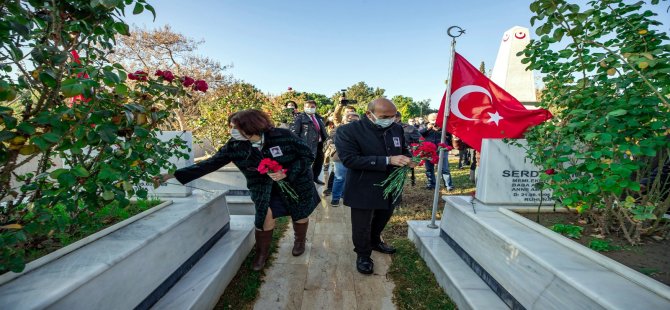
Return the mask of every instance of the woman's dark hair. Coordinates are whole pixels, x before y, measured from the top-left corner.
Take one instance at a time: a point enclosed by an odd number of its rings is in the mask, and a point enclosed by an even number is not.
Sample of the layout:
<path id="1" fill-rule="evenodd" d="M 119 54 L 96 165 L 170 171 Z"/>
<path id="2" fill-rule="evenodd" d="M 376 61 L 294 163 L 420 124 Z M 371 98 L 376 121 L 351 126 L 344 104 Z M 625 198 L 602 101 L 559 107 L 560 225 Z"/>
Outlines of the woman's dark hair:
<path id="1" fill-rule="evenodd" d="M 274 127 L 273 123 L 267 114 L 259 110 L 253 109 L 249 109 L 236 112 L 230 115 L 228 119 L 228 124 L 233 124 L 246 135 L 250 136 L 253 135 L 259 135 L 265 132 Z"/>
<path id="2" fill-rule="evenodd" d="M 288 107 L 289 104 L 293 104 L 293 106 L 297 108 L 298 106 L 296 102 L 291 100 L 289 101 L 288 101 L 285 103 L 285 107 Z"/>

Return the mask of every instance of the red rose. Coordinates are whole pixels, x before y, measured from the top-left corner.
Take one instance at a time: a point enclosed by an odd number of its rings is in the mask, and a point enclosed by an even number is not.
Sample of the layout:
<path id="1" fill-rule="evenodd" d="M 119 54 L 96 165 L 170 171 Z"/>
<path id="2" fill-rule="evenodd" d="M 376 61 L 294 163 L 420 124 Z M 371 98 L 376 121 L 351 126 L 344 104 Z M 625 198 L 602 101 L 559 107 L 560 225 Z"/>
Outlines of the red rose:
<path id="1" fill-rule="evenodd" d="M 171 82 L 175 79 L 175 77 L 171 71 L 164 71 L 162 74 L 162 76 L 166 81 Z"/>
<path id="2" fill-rule="evenodd" d="M 198 91 L 205 92 L 207 91 L 208 87 L 207 83 L 203 80 L 196 80 L 194 86 L 194 90 Z"/>
<path id="3" fill-rule="evenodd" d="M 182 78 L 182 85 L 185 87 L 189 87 L 195 83 L 195 80 L 193 78 L 186 76 Z"/>
<path id="4" fill-rule="evenodd" d="M 146 81 L 149 79 L 147 78 L 148 74 L 146 72 L 139 70 L 137 71 L 136 71 L 132 74 L 131 75 L 134 75 L 135 79 L 141 81 Z M 130 74 L 129 77 L 130 78 Z"/>
<path id="5" fill-rule="evenodd" d="M 164 72 L 160 70 L 157 70 L 155 73 L 155 75 L 160 77 L 164 75 L 163 74 Z"/>
<path id="6" fill-rule="evenodd" d="M 138 78 L 135 74 L 131 73 L 129 74 L 128 75 L 128 79 L 133 80 L 138 80 Z"/>
<path id="7" fill-rule="evenodd" d="M 551 175 L 555 174 L 555 170 L 552 168 L 545 170 L 545 172 L 547 175 Z"/>

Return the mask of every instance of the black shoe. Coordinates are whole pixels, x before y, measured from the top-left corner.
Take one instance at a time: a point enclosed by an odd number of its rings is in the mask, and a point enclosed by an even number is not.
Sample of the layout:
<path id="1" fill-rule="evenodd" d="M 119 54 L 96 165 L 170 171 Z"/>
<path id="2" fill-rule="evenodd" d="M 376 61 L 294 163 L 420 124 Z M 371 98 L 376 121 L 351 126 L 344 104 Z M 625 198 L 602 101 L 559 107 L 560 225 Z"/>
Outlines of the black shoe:
<path id="1" fill-rule="evenodd" d="M 323 191 L 323 195 L 326 196 L 330 196 L 332 194 L 332 190 L 329 190 L 327 189 Z"/>
<path id="2" fill-rule="evenodd" d="M 433 186 L 426 186 L 425 189 L 428 190 L 434 190 L 435 187 Z"/>
<path id="3" fill-rule="evenodd" d="M 332 200 L 330 203 L 331 207 L 339 207 L 339 200 Z"/>
<path id="4" fill-rule="evenodd" d="M 314 183 L 320 185 L 325 185 L 325 183 L 319 180 L 314 180 Z"/>
<path id="5" fill-rule="evenodd" d="M 396 249 L 393 247 L 388 245 L 383 242 L 381 242 L 372 246 L 372 250 L 380 252 L 386 254 L 392 254 L 396 253 Z"/>
<path id="6" fill-rule="evenodd" d="M 373 267 L 374 265 L 372 260 L 370 257 L 358 256 L 357 261 L 356 263 L 358 272 L 362 273 L 363 274 L 372 274 L 373 272 Z"/>

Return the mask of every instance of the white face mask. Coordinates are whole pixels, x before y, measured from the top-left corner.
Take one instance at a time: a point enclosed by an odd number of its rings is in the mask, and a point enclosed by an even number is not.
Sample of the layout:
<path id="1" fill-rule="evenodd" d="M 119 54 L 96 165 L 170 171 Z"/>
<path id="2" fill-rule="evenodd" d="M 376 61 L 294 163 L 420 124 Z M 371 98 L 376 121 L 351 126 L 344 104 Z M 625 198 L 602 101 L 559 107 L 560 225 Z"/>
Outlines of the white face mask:
<path id="1" fill-rule="evenodd" d="M 304 109 L 305 113 L 310 114 L 315 114 L 316 110 L 316 108 L 306 108 Z"/>
<path id="2" fill-rule="evenodd" d="M 395 120 L 395 118 L 383 119 L 378 118 L 377 116 L 372 113 L 371 114 L 375 119 L 374 123 L 379 126 L 383 128 L 387 128 L 393 124 Z"/>
<path id="3" fill-rule="evenodd" d="M 232 130 L 231 128 L 231 135 L 233 139 L 241 141 L 245 141 L 249 139 L 247 138 L 243 135 L 241 133 L 238 129 L 233 128 Z"/>

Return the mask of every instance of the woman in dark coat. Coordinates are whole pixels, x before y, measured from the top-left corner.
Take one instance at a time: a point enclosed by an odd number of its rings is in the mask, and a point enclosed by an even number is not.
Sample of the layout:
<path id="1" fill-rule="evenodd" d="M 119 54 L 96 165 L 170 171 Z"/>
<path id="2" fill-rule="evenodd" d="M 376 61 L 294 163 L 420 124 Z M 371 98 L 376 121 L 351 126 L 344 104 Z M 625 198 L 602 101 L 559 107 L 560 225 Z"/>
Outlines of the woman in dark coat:
<path id="1" fill-rule="evenodd" d="M 247 185 L 256 209 L 255 227 L 256 253 L 253 264 L 253 270 L 261 270 L 268 256 L 276 217 L 292 216 L 295 238 L 292 254 L 298 256 L 304 253 L 308 223 L 308 217 L 319 203 L 320 199 L 312 178 L 311 166 L 315 156 L 306 144 L 287 129 L 274 128 L 269 116 L 258 110 L 244 110 L 232 114 L 229 118 L 232 138 L 212 157 L 194 165 L 177 170 L 174 175 L 165 175 L 161 176 L 163 182 L 173 177 L 184 184 L 210 173 L 231 162 L 239 168 L 247 180 Z M 270 158 L 283 166 L 288 172 L 261 174 L 256 170 L 262 158 Z M 278 180 L 285 180 L 295 191 L 299 197 L 296 202 L 280 190 L 277 184 Z"/>

